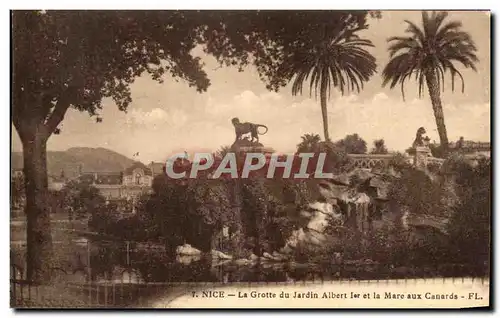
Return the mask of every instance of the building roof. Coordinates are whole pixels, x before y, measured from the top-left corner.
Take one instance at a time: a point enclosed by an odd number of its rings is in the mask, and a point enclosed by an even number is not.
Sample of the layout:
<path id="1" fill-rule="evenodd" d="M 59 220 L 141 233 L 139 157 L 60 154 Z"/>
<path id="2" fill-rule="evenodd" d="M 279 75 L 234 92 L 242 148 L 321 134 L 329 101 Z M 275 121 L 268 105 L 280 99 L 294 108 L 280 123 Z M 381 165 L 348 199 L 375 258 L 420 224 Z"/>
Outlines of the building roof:
<path id="1" fill-rule="evenodd" d="M 116 175 L 118 174 L 100 175 L 98 174 L 96 179 L 95 182 L 97 184 L 121 184 L 122 182 L 122 177 L 121 172 L 120 174 Z"/>
<path id="2" fill-rule="evenodd" d="M 468 140 L 464 140 L 462 144 L 461 150 L 464 151 L 468 152 L 483 151 L 490 151 L 491 149 L 491 143 L 489 142 L 477 142 Z M 450 149 L 458 149 L 459 142 L 458 141 L 456 142 L 450 143 Z"/>
<path id="3" fill-rule="evenodd" d="M 148 167 L 151 171 L 154 177 L 155 176 L 163 173 L 164 171 L 165 164 L 161 162 L 151 162 L 148 166 Z"/>
<path id="4" fill-rule="evenodd" d="M 145 175 L 152 176 L 152 170 L 140 162 L 135 162 L 135 163 L 126 169 L 125 169 L 124 173 L 125 175 L 129 175 L 132 174 L 135 169 L 139 168 L 144 170 Z"/>
<path id="5" fill-rule="evenodd" d="M 85 182 L 99 184 L 121 184 L 122 182 L 122 173 L 120 172 L 85 172 L 78 177 L 79 180 Z"/>
<path id="6" fill-rule="evenodd" d="M 79 176 L 78 179 L 79 180 L 86 183 L 93 183 L 95 178 L 95 176 L 92 172 L 92 174 L 88 173 L 86 173 Z"/>
<path id="7" fill-rule="evenodd" d="M 136 162 L 123 171 L 111 171 L 97 172 L 87 171 L 82 173 L 78 178 L 81 181 L 85 182 L 94 183 L 97 185 L 121 185 L 123 182 L 123 176 L 132 174 L 134 170 L 138 168 L 143 170 L 145 175 L 149 176 L 153 176 L 153 168 L 155 172 L 154 176 L 155 175 L 163 172 L 163 165 L 160 163 L 152 163 L 147 166 L 140 162 Z"/>

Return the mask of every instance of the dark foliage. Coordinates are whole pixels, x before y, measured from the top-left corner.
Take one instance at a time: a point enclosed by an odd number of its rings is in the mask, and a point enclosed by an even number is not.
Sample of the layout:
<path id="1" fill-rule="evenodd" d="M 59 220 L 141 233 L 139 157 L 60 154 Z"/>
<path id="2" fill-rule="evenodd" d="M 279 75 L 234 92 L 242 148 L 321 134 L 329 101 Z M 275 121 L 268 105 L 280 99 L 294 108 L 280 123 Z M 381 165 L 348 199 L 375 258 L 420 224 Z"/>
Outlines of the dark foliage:
<path id="1" fill-rule="evenodd" d="M 371 149 L 371 154 L 387 154 L 388 152 L 384 139 L 379 139 L 374 141 L 374 146 L 372 150 Z"/>
<path id="2" fill-rule="evenodd" d="M 154 79 L 161 82 L 166 74 L 176 80 L 181 79 L 200 92 L 206 91 L 210 83 L 200 58 L 191 55 L 192 50 L 200 45 L 223 65 L 245 66 L 252 63 L 269 89 L 277 90 L 288 83 L 294 74 L 290 67 L 297 64 L 297 57 L 324 41 L 325 35 L 348 35 L 366 27 L 368 11 L 124 11 L 31 11 L 12 11 L 12 34 L 13 72 L 12 85 L 12 122 L 22 141 L 23 148 L 28 218 L 28 276 L 33 279 L 49 280 L 52 245 L 47 197 L 47 156 L 46 145 L 50 135 L 62 133 L 61 124 L 69 107 L 97 116 L 96 122 L 103 122 L 100 116 L 102 98 L 111 98 L 120 110 L 125 111 L 132 100 L 129 85 L 140 75 L 147 73 Z"/>
<path id="3" fill-rule="evenodd" d="M 474 167 L 467 165 L 460 165 L 456 166 L 458 174 L 456 181 L 460 199 L 460 203 L 453 209 L 453 213 L 448 226 L 450 234 L 450 239 L 455 257 L 460 261 L 468 263 L 476 264 L 481 267 L 489 266 L 491 247 L 491 163 L 489 159 L 479 160 L 478 165 Z"/>
<path id="4" fill-rule="evenodd" d="M 336 142 L 335 145 L 341 149 L 344 149 L 345 152 L 349 154 L 365 154 L 367 151 L 367 145 L 366 141 L 361 138 L 356 132 L 355 134 L 349 135 L 348 135 L 343 139 Z"/>

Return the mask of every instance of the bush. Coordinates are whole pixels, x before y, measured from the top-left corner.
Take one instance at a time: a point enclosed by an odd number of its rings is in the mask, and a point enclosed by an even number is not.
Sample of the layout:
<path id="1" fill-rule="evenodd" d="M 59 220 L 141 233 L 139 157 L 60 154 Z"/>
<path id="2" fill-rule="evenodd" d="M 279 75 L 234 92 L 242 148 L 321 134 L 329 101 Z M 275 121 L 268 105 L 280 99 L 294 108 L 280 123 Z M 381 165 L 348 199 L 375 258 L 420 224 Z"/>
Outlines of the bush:
<path id="1" fill-rule="evenodd" d="M 350 154 L 365 154 L 367 151 L 367 145 L 366 141 L 361 138 L 356 132 L 355 134 L 349 135 L 338 141 L 335 144 L 337 147 L 342 149 L 346 152 Z"/>
<path id="2" fill-rule="evenodd" d="M 412 164 L 408 162 L 408 157 L 401 153 L 395 153 L 391 159 L 389 161 L 388 166 L 394 168 L 396 171 L 401 172 L 408 169 L 412 168 Z"/>
<path id="3" fill-rule="evenodd" d="M 89 230 L 94 232 L 111 235 L 116 235 L 115 227 L 118 221 L 117 204 L 111 203 L 93 211 L 88 221 L 88 226 Z"/>
<path id="4" fill-rule="evenodd" d="M 320 142 L 318 153 L 326 153 L 326 157 L 324 170 L 325 172 L 342 173 L 347 171 L 352 167 L 352 162 L 348 155 L 346 148 L 329 142 Z"/>
<path id="5" fill-rule="evenodd" d="M 438 158 L 444 158 L 446 157 L 445 153 L 443 149 L 440 145 L 433 144 L 429 144 L 429 147 L 431 151 L 432 156 Z"/>
<path id="6" fill-rule="evenodd" d="M 432 162 L 427 164 L 427 171 L 432 174 L 436 175 L 440 173 L 441 171 L 441 165 L 437 164 L 439 163 Z"/>
<path id="7" fill-rule="evenodd" d="M 475 265 L 484 269 L 489 267 L 491 231 L 491 169 L 490 160 L 485 159 L 480 161 L 476 167 L 468 165 L 455 165 L 457 172 L 457 192 L 460 198 L 460 203 L 453 208 L 453 212 L 448 227 L 452 244 L 452 250 L 456 261 Z"/>
<path id="8" fill-rule="evenodd" d="M 62 205 L 65 209 L 69 219 L 82 219 L 95 213 L 100 213 L 105 205 L 105 198 L 100 194 L 99 190 L 92 185 L 84 182 L 76 181 L 72 181 L 67 184 L 64 187 L 58 195 L 58 199 L 62 200 Z"/>
<path id="9" fill-rule="evenodd" d="M 390 186 L 388 196 L 393 203 L 403 207 L 408 207 L 410 213 L 419 214 L 426 214 L 443 216 L 447 216 L 446 209 L 447 207 L 445 203 L 442 199 L 446 194 L 445 190 L 439 182 L 435 182 L 424 172 L 414 168 L 402 170 L 401 177 L 396 179 Z"/>

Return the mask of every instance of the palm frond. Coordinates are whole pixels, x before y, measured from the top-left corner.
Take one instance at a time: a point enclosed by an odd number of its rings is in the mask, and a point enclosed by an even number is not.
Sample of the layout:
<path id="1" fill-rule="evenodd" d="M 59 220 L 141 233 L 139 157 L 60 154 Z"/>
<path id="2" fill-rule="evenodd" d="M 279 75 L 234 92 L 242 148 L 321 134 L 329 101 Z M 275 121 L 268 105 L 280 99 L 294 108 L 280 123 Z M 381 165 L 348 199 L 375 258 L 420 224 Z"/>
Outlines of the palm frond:
<path id="1" fill-rule="evenodd" d="M 321 71 L 322 65 L 316 65 L 313 72 L 313 76 L 311 76 L 310 83 L 310 93 L 314 87 L 315 97 L 316 99 L 317 97 L 318 87 L 322 78 L 322 69 Z"/>
<path id="2" fill-rule="evenodd" d="M 418 88 L 419 98 L 422 97 L 424 89 L 424 85 L 425 75 L 423 71 L 421 70 L 419 70 L 417 74 L 418 74 Z"/>
<path id="3" fill-rule="evenodd" d="M 434 11 L 429 22 L 429 36 L 435 37 L 444 20 L 445 20 L 448 15 L 447 11 L 442 11 L 438 12 Z"/>
<path id="4" fill-rule="evenodd" d="M 431 19 L 434 17 L 430 15 L 428 11 L 422 11 L 421 16 L 422 14 L 422 24 L 425 38 L 428 39 L 431 37 Z M 434 13 L 436 12 L 432 12 L 432 15 L 436 14 Z"/>
<path id="5" fill-rule="evenodd" d="M 392 43 L 388 48 L 389 53 L 390 51 L 390 58 L 391 58 L 395 55 L 401 51 L 405 50 L 409 50 L 413 49 L 417 47 L 421 47 L 420 43 L 419 43 L 412 37 L 395 37 L 390 39 L 391 41 L 389 42 L 394 42 L 396 43 Z"/>
<path id="6" fill-rule="evenodd" d="M 406 33 L 410 33 L 413 34 L 417 41 L 418 40 L 421 44 L 425 43 L 425 37 L 424 33 L 417 25 L 412 22 L 408 20 L 404 20 L 404 21 L 407 25 L 407 29 L 405 31 Z"/>
<path id="7" fill-rule="evenodd" d="M 390 83 L 390 87 L 391 89 L 395 87 L 405 74 L 409 73 L 409 72 L 417 67 L 418 63 L 419 62 L 412 57 L 414 56 L 407 52 L 398 55 L 391 59 L 384 69 L 382 74 L 383 80 L 383 87 Z"/>
<path id="8" fill-rule="evenodd" d="M 445 90 L 445 74 L 449 73 L 452 81 L 452 91 L 454 91 L 456 75 L 462 82 L 462 92 L 465 87 L 462 74 L 456 68 L 455 63 L 461 64 L 465 67 L 476 71 L 476 64 L 479 60 L 476 54 L 477 48 L 469 33 L 461 30 L 462 23 L 458 21 L 445 21 L 448 15 L 446 12 L 430 12 L 422 11 L 422 28 L 410 21 L 405 20 L 407 27 L 406 32 L 409 36 L 396 36 L 388 39 L 388 50 L 390 58 L 382 73 L 383 81 L 383 86 L 389 85 L 391 89 L 397 85 L 401 85 L 401 92 L 404 100 L 404 85 L 413 75 L 418 84 L 418 94 L 422 96 L 426 76 L 432 72 L 439 90 Z"/>
<path id="9" fill-rule="evenodd" d="M 309 81 L 309 89 L 310 95 L 314 94 L 316 98 L 321 87 L 324 87 L 329 98 L 332 86 L 337 88 L 342 95 L 348 92 L 355 90 L 359 92 L 363 87 L 363 83 L 367 81 L 376 71 L 376 63 L 375 58 L 365 49 L 374 46 L 371 41 L 352 34 L 345 33 L 343 37 L 338 38 L 336 37 L 308 51 L 309 55 L 307 63 L 297 60 L 290 68 L 290 72 L 293 74 L 292 95 L 302 94 L 304 82 Z"/>
<path id="10" fill-rule="evenodd" d="M 457 74 L 458 76 L 461 80 L 462 86 L 462 92 L 464 92 L 465 88 L 465 83 L 462 75 L 449 60 L 443 60 L 441 61 L 444 69 L 449 69 L 451 74 L 452 82 L 452 91 L 454 91 L 454 87 L 455 77 Z"/>
<path id="11" fill-rule="evenodd" d="M 412 74 L 411 71 L 407 73 L 401 78 L 400 83 L 401 83 L 400 87 L 401 85 L 401 92 L 403 100 L 404 101 L 405 101 L 404 84 L 407 79 L 411 77 Z"/>
<path id="12" fill-rule="evenodd" d="M 436 34 L 436 38 L 442 38 L 444 34 L 449 33 L 447 32 L 452 32 L 461 28 L 462 27 L 462 23 L 459 21 L 450 21 L 442 26 L 437 32 Z"/>

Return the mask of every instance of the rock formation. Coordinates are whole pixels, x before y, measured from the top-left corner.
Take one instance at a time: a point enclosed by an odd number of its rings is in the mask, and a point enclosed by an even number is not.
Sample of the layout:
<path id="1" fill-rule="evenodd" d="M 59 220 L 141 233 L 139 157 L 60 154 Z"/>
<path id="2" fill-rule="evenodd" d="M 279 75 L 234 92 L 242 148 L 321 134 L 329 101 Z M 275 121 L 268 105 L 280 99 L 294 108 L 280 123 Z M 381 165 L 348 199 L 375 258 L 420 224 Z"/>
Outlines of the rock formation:
<path id="1" fill-rule="evenodd" d="M 388 194 L 391 183 L 400 175 L 390 168 L 383 172 L 374 170 L 356 169 L 348 173 L 337 175 L 332 179 L 321 182 L 318 190 L 321 194 L 322 200 L 310 203 L 309 208 L 301 212 L 302 216 L 309 218 L 308 224 L 304 227 L 294 231 L 287 241 L 285 246 L 278 251 L 264 257 L 275 260 L 287 259 L 298 247 L 305 248 L 311 252 L 319 250 L 326 244 L 339 246 L 340 253 L 342 245 L 342 238 L 325 232 L 328 226 L 332 224 L 361 233 L 365 236 L 378 230 L 387 227 L 394 228 L 401 225 L 408 230 L 420 233 L 426 227 L 432 230 L 446 234 L 445 226 L 447 221 L 442 217 L 412 214 L 404 207 L 394 206 L 388 207 Z"/>

